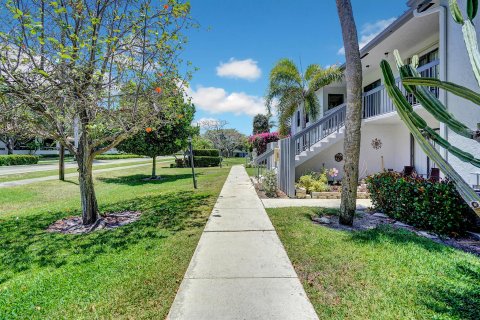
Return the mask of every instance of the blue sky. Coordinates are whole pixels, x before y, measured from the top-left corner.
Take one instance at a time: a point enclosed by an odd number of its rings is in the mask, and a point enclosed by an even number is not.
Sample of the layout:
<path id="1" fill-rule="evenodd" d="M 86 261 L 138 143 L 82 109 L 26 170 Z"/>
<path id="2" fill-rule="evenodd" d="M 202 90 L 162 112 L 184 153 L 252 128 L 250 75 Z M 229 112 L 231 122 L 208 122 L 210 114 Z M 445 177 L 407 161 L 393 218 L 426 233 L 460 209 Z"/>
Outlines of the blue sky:
<path id="1" fill-rule="evenodd" d="M 187 31 L 189 41 L 183 58 L 192 62 L 200 70 L 194 73 L 189 92 L 196 106 L 196 119 L 218 119 L 228 121 L 228 127 L 238 129 L 241 133 L 250 134 L 252 129 L 252 116 L 259 112 L 265 112 L 263 98 L 267 89 L 269 71 L 280 58 L 289 58 L 305 66 L 312 63 L 317 63 L 324 66 L 343 62 L 341 32 L 334 0 L 298 0 L 294 1 L 278 0 L 191 0 L 193 18 L 200 22 L 201 28 Z M 352 0 L 353 8 L 361 43 L 365 43 L 407 9 L 406 0 L 381 1 L 377 0 Z"/>

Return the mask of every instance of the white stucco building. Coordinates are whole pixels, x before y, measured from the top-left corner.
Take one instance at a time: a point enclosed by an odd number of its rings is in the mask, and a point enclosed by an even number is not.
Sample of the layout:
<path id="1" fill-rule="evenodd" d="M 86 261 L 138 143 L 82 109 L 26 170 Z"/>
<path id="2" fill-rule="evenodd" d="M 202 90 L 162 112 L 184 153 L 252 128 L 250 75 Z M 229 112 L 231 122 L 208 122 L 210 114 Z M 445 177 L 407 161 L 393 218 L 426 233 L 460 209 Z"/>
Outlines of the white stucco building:
<path id="1" fill-rule="evenodd" d="M 361 49 L 363 77 L 364 104 L 360 164 L 360 175 L 363 177 L 382 170 L 402 171 L 405 166 L 414 166 L 418 174 L 428 176 L 435 165 L 421 150 L 399 117 L 383 86 L 383 79 L 380 68 L 380 61 L 385 58 L 398 76 L 393 50 L 397 49 L 407 64 L 413 55 L 418 55 L 420 59 L 419 68 L 423 76 L 434 77 L 459 84 L 478 91 L 479 89 L 471 67 L 460 26 L 453 21 L 448 8 L 448 0 L 409 0 L 409 9 L 369 43 Z M 310 119 L 305 130 L 301 128 L 302 111 L 300 107 L 292 120 L 292 136 L 280 142 L 281 154 L 279 166 L 280 187 L 291 196 L 293 191 L 292 181 L 307 172 L 336 167 L 342 177 L 343 161 L 339 161 L 343 152 L 343 122 L 345 117 L 346 83 L 338 83 L 325 87 L 317 92 L 322 108 L 321 116 L 315 120 Z M 480 108 L 471 103 L 444 91 L 432 89 L 439 98 L 456 118 L 474 130 L 480 122 Z M 452 144 L 480 158 L 480 147 L 478 143 L 458 135 L 436 120 L 420 105 L 416 104 L 415 109 L 427 122 L 431 128 L 435 129 Z M 476 184 L 477 178 L 473 173 L 480 170 L 439 149 L 443 155 L 470 185 Z M 476 30 L 480 30 L 480 19 L 477 15 Z M 458 1 L 465 13 L 465 0 Z M 415 105 L 414 98 L 405 93 L 406 97 Z"/>

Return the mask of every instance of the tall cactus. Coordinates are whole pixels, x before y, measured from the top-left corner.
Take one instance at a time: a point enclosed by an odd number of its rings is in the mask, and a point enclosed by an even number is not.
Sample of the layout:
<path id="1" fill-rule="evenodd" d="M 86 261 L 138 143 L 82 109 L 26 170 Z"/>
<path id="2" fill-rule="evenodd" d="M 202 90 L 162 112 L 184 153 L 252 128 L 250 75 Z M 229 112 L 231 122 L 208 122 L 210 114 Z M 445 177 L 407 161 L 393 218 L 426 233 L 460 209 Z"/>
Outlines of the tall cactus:
<path id="1" fill-rule="evenodd" d="M 461 160 L 480 168 L 480 161 L 471 154 L 453 146 L 446 140 L 439 135 L 414 111 L 412 106 L 407 100 L 395 83 L 395 78 L 388 62 L 384 60 L 380 63 L 385 81 L 385 86 L 388 94 L 394 103 L 400 116 L 422 149 L 456 185 L 457 189 L 462 197 L 480 217 L 480 197 L 439 153 L 426 138 L 429 138 Z M 437 87 L 480 105 L 480 95 L 469 89 L 456 84 L 431 78 L 422 78 L 416 69 L 418 62 L 418 57 L 414 57 L 412 65 L 404 65 L 398 51 L 395 51 L 395 57 L 402 81 L 406 91 L 414 95 L 424 108 L 432 114 L 436 119 L 461 136 L 480 142 L 480 132 L 469 128 L 454 117 L 440 101 L 426 87 Z M 457 0 L 449 0 L 450 10 L 455 22 L 462 25 L 462 32 L 474 75 L 480 87 L 480 56 L 475 29 L 472 22 L 478 11 L 478 0 L 467 0 L 467 19 L 465 20 L 458 5 Z"/>
<path id="2" fill-rule="evenodd" d="M 449 151 L 457 153 L 456 155 L 463 155 L 464 152 L 450 145 L 447 141 L 442 138 L 432 129 L 425 122 L 419 115 L 414 112 L 412 107 L 395 83 L 395 79 L 392 71 L 387 61 L 383 60 L 381 64 L 386 89 L 388 94 L 394 103 L 399 115 L 422 149 L 438 166 L 451 180 L 455 182 L 457 189 L 462 197 L 476 213 L 480 217 L 480 197 L 463 179 L 444 158 L 440 154 L 427 139 L 425 135 L 437 142 L 442 146 L 446 146 Z"/>
<path id="3" fill-rule="evenodd" d="M 462 26 L 462 31 L 465 43 L 474 74 L 480 87 L 480 54 L 478 46 L 477 37 L 475 29 L 473 24 L 473 20 L 478 12 L 478 0 L 467 0 L 467 15 L 468 19 L 465 20 L 458 5 L 457 0 L 449 0 L 449 5 L 452 16 L 455 22 Z"/>

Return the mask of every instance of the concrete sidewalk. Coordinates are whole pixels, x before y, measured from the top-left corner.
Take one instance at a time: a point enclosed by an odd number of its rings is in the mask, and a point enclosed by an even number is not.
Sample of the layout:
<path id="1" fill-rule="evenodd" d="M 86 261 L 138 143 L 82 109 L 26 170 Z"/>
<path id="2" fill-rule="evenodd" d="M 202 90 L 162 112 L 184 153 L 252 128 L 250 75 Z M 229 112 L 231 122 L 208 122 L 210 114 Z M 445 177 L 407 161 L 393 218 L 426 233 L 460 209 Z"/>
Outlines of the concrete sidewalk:
<path id="1" fill-rule="evenodd" d="M 209 219 L 167 318 L 172 320 L 183 319 L 187 320 L 244 319 L 319 319 L 308 299 L 288 257 L 243 166 L 233 166 Z"/>
<path id="2" fill-rule="evenodd" d="M 340 208 L 341 199 L 262 199 L 262 204 L 263 202 L 265 208 L 273 208 L 296 207 L 311 207 L 334 208 Z M 364 210 L 372 206 L 371 199 L 357 199 L 357 210 Z"/>

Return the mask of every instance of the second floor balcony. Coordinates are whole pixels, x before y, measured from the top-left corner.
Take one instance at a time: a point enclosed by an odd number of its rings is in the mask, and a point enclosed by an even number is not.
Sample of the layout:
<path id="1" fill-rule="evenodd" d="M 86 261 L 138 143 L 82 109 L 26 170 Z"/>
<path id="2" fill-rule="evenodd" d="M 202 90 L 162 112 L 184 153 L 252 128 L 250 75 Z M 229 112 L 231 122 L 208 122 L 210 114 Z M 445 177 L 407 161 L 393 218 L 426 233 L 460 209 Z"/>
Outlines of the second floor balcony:
<path id="1" fill-rule="evenodd" d="M 397 111 L 392 101 L 389 97 L 384 85 L 380 86 L 363 94 L 363 118 L 367 119 Z M 439 74 L 439 60 L 436 60 L 417 68 L 422 77 L 438 78 Z M 398 87 L 399 87 L 409 102 L 414 106 L 420 104 L 416 100 L 414 96 L 406 91 L 401 84 L 400 78 L 397 78 L 396 82 Z M 439 97 L 439 92 L 438 88 L 432 88 L 429 89 L 434 93 L 437 98 Z"/>

